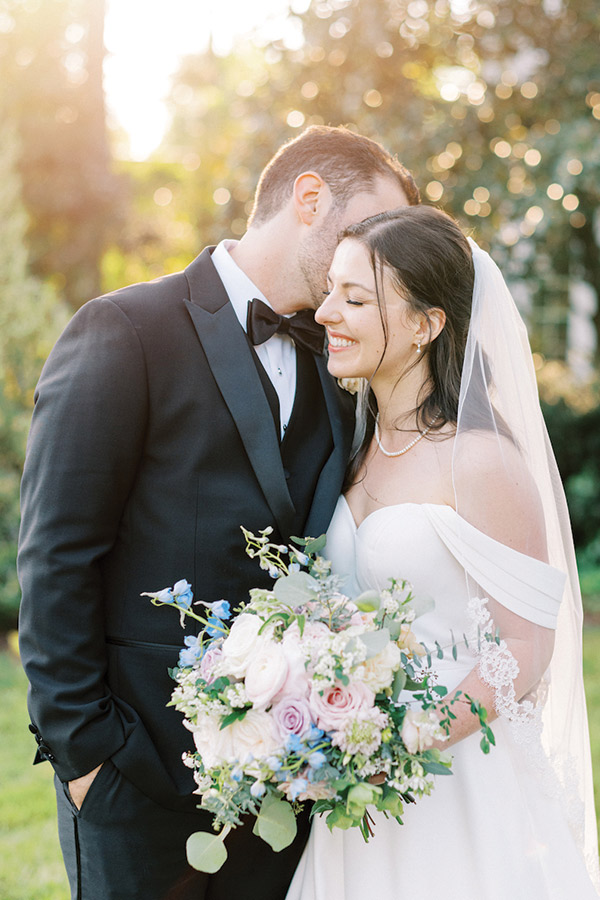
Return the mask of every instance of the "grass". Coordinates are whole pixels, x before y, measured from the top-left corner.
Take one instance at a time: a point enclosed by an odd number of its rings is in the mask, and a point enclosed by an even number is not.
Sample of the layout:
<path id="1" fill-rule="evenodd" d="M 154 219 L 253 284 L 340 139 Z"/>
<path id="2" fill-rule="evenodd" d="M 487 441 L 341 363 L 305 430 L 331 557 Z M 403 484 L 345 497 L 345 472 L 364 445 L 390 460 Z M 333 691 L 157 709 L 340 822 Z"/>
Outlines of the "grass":
<path id="1" fill-rule="evenodd" d="M 59 847 L 55 813 L 55 798 L 50 765 L 31 766 L 35 744 L 28 730 L 29 719 L 25 708 L 26 680 L 16 656 L 3 651 L 0 655 L 0 688 L 2 699 L 0 710 L 0 847 L 0 897 L 4 900 L 68 900 L 69 892 Z"/>
<path id="2" fill-rule="evenodd" d="M 0 688 L 3 700 L 0 710 L 0 864 L 0 897 L 4 900 L 69 900 L 69 893 L 60 852 L 55 817 L 55 803 L 51 767 L 47 764 L 32 766 L 34 743 L 28 731 L 28 718 L 25 705 L 26 681 L 15 655 L 6 650 L 0 653 Z M 584 636 L 584 671 L 595 777 L 596 811 L 600 820 L 600 627 L 587 627 Z"/>

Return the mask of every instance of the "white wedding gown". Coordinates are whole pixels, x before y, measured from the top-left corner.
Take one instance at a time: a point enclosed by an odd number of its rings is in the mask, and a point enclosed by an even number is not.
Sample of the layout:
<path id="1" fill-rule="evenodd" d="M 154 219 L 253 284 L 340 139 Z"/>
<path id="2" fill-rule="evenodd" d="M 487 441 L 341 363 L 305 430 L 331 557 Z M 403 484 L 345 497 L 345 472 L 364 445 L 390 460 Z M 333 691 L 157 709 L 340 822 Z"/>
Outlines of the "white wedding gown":
<path id="1" fill-rule="evenodd" d="M 591 900 L 598 897 L 567 819 L 564 805 L 544 783 L 544 760 L 538 733 L 529 729 L 525 747 L 511 723 L 501 716 L 492 724 L 497 744 L 487 756 L 479 749 L 479 732 L 453 746 L 453 775 L 437 778 L 432 794 L 405 808 L 403 826 L 376 813 L 375 836 L 366 844 L 357 828 L 330 833 L 323 816 L 314 819 L 309 840 L 287 895 L 287 900 L 514 900 Z M 492 597 L 519 615 L 541 624 L 555 620 L 565 580 L 560 571 L 498 543 L 462 519 L 451 507 L 431 504 L 401 504 L 378 509 L 356 527 L 347 502 L 340 498 L 329 530 L 325 555 L 332 561 L 333 571 L 347 576 L 345 591 L 351 596 L 370 588 L 383 589 L 391 576 L 412 582 L 415 597 L 427 595 L 435 598 L 435 608 L 415 621 L 413 629 L 418 639 L 433 647 L 436 640 L 444 647 L 451 642 L 450 629 L 458 641 L 463 633 L 473 633 L 473 620 L 469 610 L 465 571 Z M 450 652 L 432 662 L 441 683 L 452 690 L 477 663 L 475 652 L 460 644 L 456 662 Z"/>

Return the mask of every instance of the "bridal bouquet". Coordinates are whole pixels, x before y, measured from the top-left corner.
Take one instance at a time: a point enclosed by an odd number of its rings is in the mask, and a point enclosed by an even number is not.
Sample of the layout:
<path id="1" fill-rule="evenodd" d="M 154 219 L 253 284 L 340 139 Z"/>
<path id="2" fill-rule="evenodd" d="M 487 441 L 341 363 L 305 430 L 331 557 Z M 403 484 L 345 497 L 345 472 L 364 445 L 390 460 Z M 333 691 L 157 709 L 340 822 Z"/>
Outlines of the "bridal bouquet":
<path id="1" fill-rule="evenodd" d="M 368 805 L 401 821 L 404 804 L 432 791 L 434 775 L 450 774 L 451 759 L 431 744 L 445 737 L 453 714 L 443 686 L 431 683 L 425 664 L 432 664 L 429 653 L 415 638 L 410 624 L 431 605 L 413 598 L 409 584 L 391 579 L 389 588 L 379 592 L 369 591 L 352 600 L 342 592 L 342 579 L 330 573 L 330 564 L 319 555 L 325 539 L 294 539 L 297 547 L 269 543 L 270 528 L 256 536 L 244 529 L 248 551 L 275 580 L 272 590 L 254 589 L 232 623 L 229 603 L 194 603 L 190 585 L 185 580 L 154 594 L 146 593 L 156 605 L 170 604 L 203 626 L 197 636 L 187 636 L 176 667 L 171 673 L 176 683 L 171 702 L 184 716 L 184 724 L 192 733 L 196 751 L 184 755 L 184 763 L 192 769 L 203 808 L 213 813 L 217 836 L 199 832 L 189 838 L 187 848 L 189 863 L 201 871 L 216 872 L 226 859 L 225 836 L 247 813 L 256 817 L 254 831 L 277 851 L 291 844 L 296 832 L 295 814 L 303 800 L 314 801 L 313 813 L 326 813 L 329 828 L 358 826 L 367 840 L 371 832 Z M 473 713 L 479 716 L 485 741 L 493 738 L 485 722 L 485 710 L 469 699 Z M 375 775 L 385 775 L 384 785 L 370 783 Z M 199 615 L 191 606 L 206 606 L 206 615 Z"/>

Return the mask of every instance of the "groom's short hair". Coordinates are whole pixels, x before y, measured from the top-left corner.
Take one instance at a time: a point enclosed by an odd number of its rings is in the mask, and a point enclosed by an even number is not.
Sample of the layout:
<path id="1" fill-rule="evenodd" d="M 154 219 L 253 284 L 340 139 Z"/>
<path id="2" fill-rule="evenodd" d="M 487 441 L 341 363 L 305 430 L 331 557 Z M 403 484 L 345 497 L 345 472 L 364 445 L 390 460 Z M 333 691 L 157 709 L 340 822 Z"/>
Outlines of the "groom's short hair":
<path id="1" fill-rule="evenodd" d="M 258 226 L 269 220 L 284 207 L 291 195 L 295 180 L 303 172 L 316 171 L 331 189 L 334 206 L 343 208 L 355 193 L 372 190 L 376 177 L 382 176 L 396 180 L 405 193 L 409 205 L 417 205 L 420 200 L 418 188 L 410 172 L 378 142 L 353 132 L 342 126 L 335 127 L 314 125 L 308 128 L 296 138 L 283 145 L 272 158 L 263 171 L 259 180 L 249 224 Z"/>

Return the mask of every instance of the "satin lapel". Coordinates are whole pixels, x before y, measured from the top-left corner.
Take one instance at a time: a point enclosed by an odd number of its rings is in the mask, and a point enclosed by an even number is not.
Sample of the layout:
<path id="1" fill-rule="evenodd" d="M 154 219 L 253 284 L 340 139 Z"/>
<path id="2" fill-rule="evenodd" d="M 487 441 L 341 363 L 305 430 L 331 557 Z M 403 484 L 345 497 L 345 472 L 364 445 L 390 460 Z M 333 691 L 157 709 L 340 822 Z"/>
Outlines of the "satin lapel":
<path id="1" fill-rule="evenodd" d="M 209 256 L 205 250 L 185 271 L 190 287 L 190 300 L 184 300 L 215 380 L 237 427 L 252 466 L 280 530 L 284 534 L 289 534 L 295 510 L 287 486 L 272 414 L 248 346 L 247 340 Z"/>
<path id="2" fill-rule="evenodd" d="M 354 403 L 351 395 L 339 388 L 327 369 L 327 360 L 325 356 L 315 357 L 331 425 L 334 448 L 322 471 L 317 484 L 313 501 L 306 526 L 306 534 L 315 537 L 326 531 L 342 488 L 345 471 L 349 460 L 354 424 Z"/>

